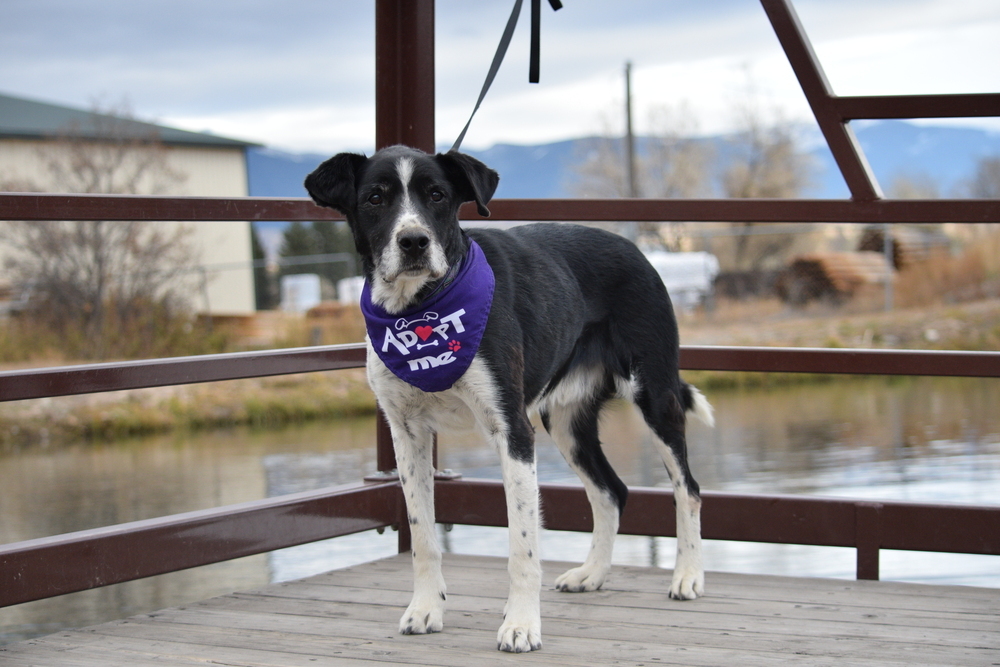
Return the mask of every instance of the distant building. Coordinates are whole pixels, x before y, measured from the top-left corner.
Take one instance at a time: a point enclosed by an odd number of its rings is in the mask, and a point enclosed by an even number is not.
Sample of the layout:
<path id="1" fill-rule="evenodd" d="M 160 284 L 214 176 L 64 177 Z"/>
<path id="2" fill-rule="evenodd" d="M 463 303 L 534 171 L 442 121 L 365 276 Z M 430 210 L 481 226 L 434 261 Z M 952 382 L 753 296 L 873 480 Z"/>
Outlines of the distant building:
<path id="1" fill-rule="evenodd" d="M 96 146 L 105 136 L 100 129 L 112 123 L 138 138 L 154 137 L 165 148 L 165 161 L 171 173 L 181 176 L 164 191 L 148 178 L 133 189 L 136 194 L 159 194 L 185 196 L 240 197 L 248 195 L 246 150 L 256 144 L 203 133 L 191 132 L 153 124 L 117 118 L 74 108 L 0 95 L 0 182 L 29 184 L 43 191 L 55 191 L 52 172 L 46 166 L 46 156 L 65 149 L 65 137 L 83 140 L 93 139 Z M 192 295 L 191 302 L 198 312 L 218 316 L 247 316 L 255 312 L 250 223 L 246 221 L 216 221 L 212 222 L 149 222 L 155 225 L 182 225 L 192 230 L 192 239 L 206 278 L 205 286 Z"/>

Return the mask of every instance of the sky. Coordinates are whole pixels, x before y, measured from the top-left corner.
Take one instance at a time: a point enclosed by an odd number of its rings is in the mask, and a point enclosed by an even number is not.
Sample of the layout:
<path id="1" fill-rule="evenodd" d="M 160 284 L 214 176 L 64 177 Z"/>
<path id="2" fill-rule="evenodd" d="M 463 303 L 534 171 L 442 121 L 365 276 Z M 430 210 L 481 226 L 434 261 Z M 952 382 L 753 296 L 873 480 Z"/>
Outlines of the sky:
<path id="1" fill-rule="evenodd" d="M 127 102 L 140 119 L 257 142 L 283 151 L 318 153 L 374 148 L 374 1 L 342 0 L 0 0 L 0 93 L 83 108 Z M 634 125 L 639 133 L 653 131 L 669 117 L 692 133 L 710 135 L 733 130 L 739 105 L 753 104 L 765 115 L 812 126 L 812 116 L 760 4 L 754 0 L 567 0 L 557 13 L 542 2 L 541 82 L 528 84 L 528 2 L 507 57 L 465 140 L 466 147 L 485 148 L 498 143 L 534 144 L 623 130 L 624 62 L 632 61 Z M 1000 92 L 1000 3 L 996 0 L 797 0 L 794 4 L 836 95 Z M 436 134 L 439 145 L 450 145 L 470 115 L 514 0 L 438 0 L 436 7 Z M 952 121 L 1000 132 L 1000 118 Z"/>

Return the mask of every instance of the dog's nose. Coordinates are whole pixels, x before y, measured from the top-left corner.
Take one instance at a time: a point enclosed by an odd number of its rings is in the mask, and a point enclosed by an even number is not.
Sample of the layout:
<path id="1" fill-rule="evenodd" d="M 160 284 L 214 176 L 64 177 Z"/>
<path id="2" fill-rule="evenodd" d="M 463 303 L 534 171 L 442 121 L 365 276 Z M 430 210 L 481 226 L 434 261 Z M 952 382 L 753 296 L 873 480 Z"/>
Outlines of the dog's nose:
<path id="1" fill-rule="evenodd" d="M 430 239 L 425 232 L 418 230 L 411 230 L 400 233 L 397 238 L 397 242 L 402 251 L 409 256 L 413 258 L 420 257 L 426 250 L 430 243 Z"/>

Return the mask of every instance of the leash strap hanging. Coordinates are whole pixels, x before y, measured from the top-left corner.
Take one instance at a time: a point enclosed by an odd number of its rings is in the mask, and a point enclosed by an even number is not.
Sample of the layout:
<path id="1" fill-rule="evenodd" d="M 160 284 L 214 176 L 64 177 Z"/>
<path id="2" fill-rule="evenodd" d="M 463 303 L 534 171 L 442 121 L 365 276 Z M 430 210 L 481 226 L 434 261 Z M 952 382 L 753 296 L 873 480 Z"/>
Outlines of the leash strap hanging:
<path id="1" fill-rule="evenodd" d="M 515 0 L 514 7 L 506 25 L 483 86 L 469 119 L 456 140 L 450 150 L 457 151 L 461 145 L 475 115 L 493 82 L 503 60 L 510 43 L 522 8 L 523 0 Z M 539 79 L 540 41 L 540 12 L 541 0 L 532 0 L 531 23 L 531 43 L 529 73 L 529 83 L 538 83 Z M 548 0 L 554 11 L 562 7 L 560 0 Z"/>

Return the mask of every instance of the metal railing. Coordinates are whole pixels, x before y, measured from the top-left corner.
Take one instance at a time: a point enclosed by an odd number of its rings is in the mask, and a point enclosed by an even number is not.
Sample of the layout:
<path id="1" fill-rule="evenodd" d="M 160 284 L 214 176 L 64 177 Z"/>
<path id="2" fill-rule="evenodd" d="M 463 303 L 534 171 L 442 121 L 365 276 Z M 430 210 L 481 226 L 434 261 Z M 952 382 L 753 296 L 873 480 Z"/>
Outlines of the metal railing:
<path id="1" fill-rule="evenodd" d="M 409 549 L 408 521 L 399 484 L 390 477 L 395 464 L 387 427 L 381 421 L 374 435 L 381 478 L 375 481 L 0 546 L 0 607 L 386 526 L 398 528 L 400 550 Z M 823 222 L 1000 222 L 1000 200 L 884 200 L 848 124 L 849 119 L 1000 115 L 1000 94 L 839 98 L 832 93 L 789 0 L 761 0 L 852 194 L 850 200 L 501 200 L 490 202 L 494 220 Z M 750 496 L 705 492 L 702 527 L 706 538 L 852 547 L 857 549 L 857 577 L 877 579 L 880 548 L 1000 555 L 1000 508 L 861 501 L 783 496 Z M 364 364 L 364 346 L 352 345 L 0 372 L 0 401 L 358 367 Z M 404 143 L 428 151 L 434 151 L 434 0 L 376 0 L 376 146 Z M 0 220 L 318 220 L 338 217 L 301 199 L 0 194 Z M 682 347 L 681 365 L 683 369 L 1000 377 L 1000 353 L 800 349 L 796 348 Z M 441 480 L 436 485 L 438 520 L 447 523 L 501 526 L 507 524 L 501 484 L 487 480 Z M 621 525 L 622 534 L 674 535 L 671 492 L 659 489 L 632 489 Z M 547 528 L 557 530 L 591 530 L 589 507 L 581 487 L 542 485 Z M 463 218 L 477 217 L 466 208 Z"/>

